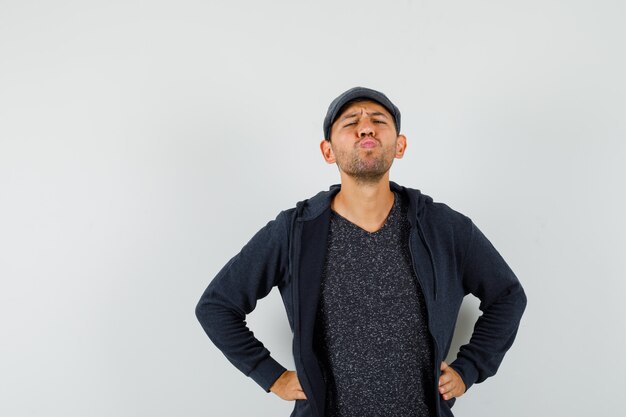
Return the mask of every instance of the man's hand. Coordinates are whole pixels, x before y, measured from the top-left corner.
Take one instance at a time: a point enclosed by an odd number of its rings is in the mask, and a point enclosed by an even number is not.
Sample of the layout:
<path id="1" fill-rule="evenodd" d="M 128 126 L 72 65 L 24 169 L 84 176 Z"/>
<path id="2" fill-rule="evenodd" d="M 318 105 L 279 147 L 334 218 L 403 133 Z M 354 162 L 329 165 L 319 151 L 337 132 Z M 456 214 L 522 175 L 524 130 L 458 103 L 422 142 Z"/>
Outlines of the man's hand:
<path id="1" fill-rule="evenodd" d="M 278 378 L 270 388 L 270 391 L 277 395 L 284 400 L 307 400 L 306 396 L 297 377 L 296 372 L 287 370 Z"/>
<path id="2" fill-rule="evenodd" d="M 465 392 L 466 388 L 462 379 L 456 371 L 445 362 L 441 362 L 441 369 L 442 372 L 439 381 L 439 392 L 445 401 L 453 398 L 462 396 Z"/>

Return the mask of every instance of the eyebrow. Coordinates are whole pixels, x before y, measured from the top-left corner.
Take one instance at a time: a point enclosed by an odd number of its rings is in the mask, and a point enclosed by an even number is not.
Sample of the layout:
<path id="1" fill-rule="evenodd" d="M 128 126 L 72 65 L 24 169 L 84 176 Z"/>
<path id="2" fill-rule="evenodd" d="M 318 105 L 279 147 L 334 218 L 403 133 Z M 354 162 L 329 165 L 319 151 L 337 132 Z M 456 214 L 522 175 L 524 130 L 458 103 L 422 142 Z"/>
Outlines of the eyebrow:
<path id="1" fill-rule="evenodd" d="M 342 117 L 340 121 L 344 121 L 344 120 L 358 116 L 361 113 L 354 112 Z M 385 118 L 387 118 L 387 116 L 383 113 L 378 111 L 374 111 L 374 112 L 367 113 L 368 115 L 373 116 L 381 116 Z"/>

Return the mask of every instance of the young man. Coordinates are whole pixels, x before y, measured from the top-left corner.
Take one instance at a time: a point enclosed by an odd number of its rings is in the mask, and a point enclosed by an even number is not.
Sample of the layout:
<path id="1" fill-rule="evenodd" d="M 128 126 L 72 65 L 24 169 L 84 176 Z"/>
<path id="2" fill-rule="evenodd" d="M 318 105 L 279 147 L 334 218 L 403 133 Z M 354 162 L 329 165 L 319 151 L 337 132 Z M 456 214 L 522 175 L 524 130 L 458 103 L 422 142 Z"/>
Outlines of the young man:
<path id="1" fill-rule="evenodd" d="M 451 406 L 472 385 L 494 375 L 504 355 L 513 343 L 527 299 L 517 278 L 493 246 L 470 219 L 415 189 L 406 188 L 389 181 L 389 170 L 394 159 L 403 157 L 407 138 L 400 133 L 400 111 L 383 93 L 358 86 L 341 94 L 330 105 L 324 121 L 324 140 L 319 144 L 325 161 L 338 166 L 341 183 L 284 211 L 260 230 L 211 282 L 196 307 L 196 314 L 208 336 L 233 364 L 265 389 L 286 400 L 296 400 L 292 417 L 452 416 Z M 245 317 L 275 285 L 280 291 L 294 335 L 293 348 L 296 370 L 287 370 L 275 360 L 245 325 Z M 462 298 L 470 292 L 480 299 L 481 314 L 469 343 L 461 347 L 454 362 L 445 364 Z"/>

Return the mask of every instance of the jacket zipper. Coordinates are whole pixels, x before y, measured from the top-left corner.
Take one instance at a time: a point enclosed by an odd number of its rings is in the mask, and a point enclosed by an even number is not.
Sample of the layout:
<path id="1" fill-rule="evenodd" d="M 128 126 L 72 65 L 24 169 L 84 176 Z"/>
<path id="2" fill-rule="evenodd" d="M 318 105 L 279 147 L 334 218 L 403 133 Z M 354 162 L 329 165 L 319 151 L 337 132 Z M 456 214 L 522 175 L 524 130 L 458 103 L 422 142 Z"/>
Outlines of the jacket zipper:
<path id="1" fill-rule="evenodd" d="M 414 232 L 413 229 L 418 226 L 412 226 L 409 236 L 409 250 L 411 257 L 411 264 L 419 286 L 420 286 L 426 306 L 428 329 L 433 343 L 434 353 L 434 381 L 433 381 L 435 389 L 435 400 L 434 404 L 437 416 L 441 415 L 440 414 L 438 387 L 438 365 L 437 363 L 439 355 L 439 350 L 437 341 L 432 333 L 431 318 L 431 313 L 430 302 L 426 293 L 424 290 L 424 286 L 415 266 L 415 260 L 412 245 Z"/>
<path id="2" fill-rule="evenodd" d="M 292 240 L 293 250 L 292 263 L 293 267 L 291 268 L 292 278 L 294 283 L 292 297 L 292 302 L 295 310 L 295 319 L 298 321 L 294 325 L 294 331 L 297 323 L 299 334 L 301 332 L 299 296 L 299 274 L 298 267 L 300 252 L 299 254 L 301 234 L 301 225 L 297 222 L 298 210 L 294 214 L 295 218 L 293 222 Z M 303 375 L 298 375 L 298 378 L 303 377 L 308 387 L 311 387 L 311 383 L 306 371 L 302 356 L 301 341 L 301 337 L 298 335 L 298 342 L 297 346 L 299 362 L 300 362 Z M 320 416 L 317 405 L 310 393 L 306 393 L 308 401 L 316 415 Z"/>

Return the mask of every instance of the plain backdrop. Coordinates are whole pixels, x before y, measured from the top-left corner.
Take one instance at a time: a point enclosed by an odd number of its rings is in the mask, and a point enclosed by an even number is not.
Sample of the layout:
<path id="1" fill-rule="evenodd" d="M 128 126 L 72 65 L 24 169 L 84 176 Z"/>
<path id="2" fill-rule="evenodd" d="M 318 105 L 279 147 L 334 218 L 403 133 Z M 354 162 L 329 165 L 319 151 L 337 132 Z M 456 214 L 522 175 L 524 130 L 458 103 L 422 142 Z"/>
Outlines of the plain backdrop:
<path id="1" fill-rule="evenodd" d="M 0 416 L 35 416 L 288 416 L 293 405 L 267 393 L 233 367 L 210 342 L 194 316 L 195 305 L 210 280 L 256 231 L 283 210 L 339 181 L 336 167 L 324 163 L 319 150 L 323 117 L 331 99 L 359 84 L 384 91 L 401 109 L 408 148 L 404 159 L 395 161 L 390 178 L 401 184 L 414 187 L 472 218 L 505 258 L 525 286 L 529 301 L 516 342 L 495 377 L 473 387 L 452 409 L 460 417 L 592 416 L 622 414 L 626 309 L 624 305 L 626 109 L 625 4 L 622 0 L 426 1 L 136 1 L 0 1 Z M 277 291 L 273 291 L 249 317 L 249 325 L 282 364 L 292 368 L 291 335 Z M 476 299 L 468 298 L 463 306 L 453 350 L 468 339 L 478 312 Z"/>

